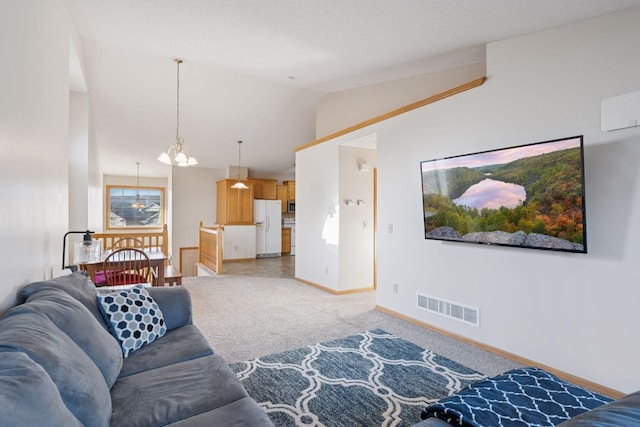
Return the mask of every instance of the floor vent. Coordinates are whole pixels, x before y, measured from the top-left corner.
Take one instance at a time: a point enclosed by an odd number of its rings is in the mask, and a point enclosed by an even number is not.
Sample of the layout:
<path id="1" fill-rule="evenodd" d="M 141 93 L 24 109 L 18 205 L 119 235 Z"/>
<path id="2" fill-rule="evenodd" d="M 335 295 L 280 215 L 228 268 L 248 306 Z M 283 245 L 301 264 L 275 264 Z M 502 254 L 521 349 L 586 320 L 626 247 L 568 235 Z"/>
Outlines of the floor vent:
<path id="1" fill-rule="evenodd" d="M 479 309 L 474 307 L 468 306 L 421 294 L 417 294 L 417 304 L 419 308 L 457 320 L 479 327 L 480 323 Z"/>

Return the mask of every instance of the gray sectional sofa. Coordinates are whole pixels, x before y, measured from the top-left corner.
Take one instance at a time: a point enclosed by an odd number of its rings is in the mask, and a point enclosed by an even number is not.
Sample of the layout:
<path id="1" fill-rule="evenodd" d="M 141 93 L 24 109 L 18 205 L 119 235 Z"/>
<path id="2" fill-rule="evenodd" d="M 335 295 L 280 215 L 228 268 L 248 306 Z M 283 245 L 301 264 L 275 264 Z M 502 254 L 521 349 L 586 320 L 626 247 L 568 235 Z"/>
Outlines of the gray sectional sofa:
<path id="1" fill-rule="evenodd" d="M 249 426 L 273 426 L 267 415 L 248 394 L 221 356 L 215 353 L 192 321 L 190 295 L 185 287 L 147 288 L 148 293 L 161 311 L 166 332 L 163 336 L 123 357 L 123 350 L 99 307 L 96 288 L 85 274 L 74 274 L 25 286 L 19 293 L 19 305 L 11 309 L 0 321 L 0 418 L 2 425 L 21 426 Z"/>

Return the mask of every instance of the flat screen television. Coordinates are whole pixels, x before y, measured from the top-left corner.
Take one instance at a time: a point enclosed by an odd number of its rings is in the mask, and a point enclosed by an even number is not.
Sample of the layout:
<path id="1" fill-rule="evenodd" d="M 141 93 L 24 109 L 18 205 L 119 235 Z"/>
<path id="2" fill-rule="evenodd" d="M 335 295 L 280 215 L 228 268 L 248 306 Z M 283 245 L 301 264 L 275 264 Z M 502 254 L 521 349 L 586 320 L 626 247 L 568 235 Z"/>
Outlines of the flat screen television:
<path id="1" fill-rule="evenodd" d="M 420 162 L 422 182 L 424 230 L 425 239 L 451 241 L 583 253 L 587 253 L 584 178 L 584 158 L 583 135 Z"/>

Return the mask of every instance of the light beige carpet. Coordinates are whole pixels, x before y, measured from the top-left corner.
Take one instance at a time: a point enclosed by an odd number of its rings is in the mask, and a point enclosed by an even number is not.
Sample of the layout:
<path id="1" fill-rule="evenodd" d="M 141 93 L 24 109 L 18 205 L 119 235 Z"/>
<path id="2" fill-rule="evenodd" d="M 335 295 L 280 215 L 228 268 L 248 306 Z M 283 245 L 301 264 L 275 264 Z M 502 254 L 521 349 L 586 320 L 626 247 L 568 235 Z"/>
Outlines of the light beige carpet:
<path id="1" fill-rule="evenodd" d="M 291 279 L 230 276 L 184 277 L 183 282 L 191 293 L 194 323 L 200 328 L 216 352 L 223 356 L 227 362 L 238 362 L 347 336 L 378 328 L 382 329 L 487 375 L 495 375 L 521 365 L 488 352 L 375 310 L 375 295 L 374 291 L 339 296 L 328 293 Z"/>

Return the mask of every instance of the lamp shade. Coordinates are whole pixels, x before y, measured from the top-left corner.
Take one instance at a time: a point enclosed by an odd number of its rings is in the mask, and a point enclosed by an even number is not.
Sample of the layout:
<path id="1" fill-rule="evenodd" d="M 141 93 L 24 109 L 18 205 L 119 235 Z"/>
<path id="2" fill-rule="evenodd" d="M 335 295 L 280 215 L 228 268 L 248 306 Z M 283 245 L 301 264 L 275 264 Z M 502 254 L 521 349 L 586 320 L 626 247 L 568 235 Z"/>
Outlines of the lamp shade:
<path id="1" fill-rule="evenodd" d="M 171 165 L 171 159 L 167 152 L 163 152 L 158 158 L 159 161 L 165 164 L 170 165 Z"/>

